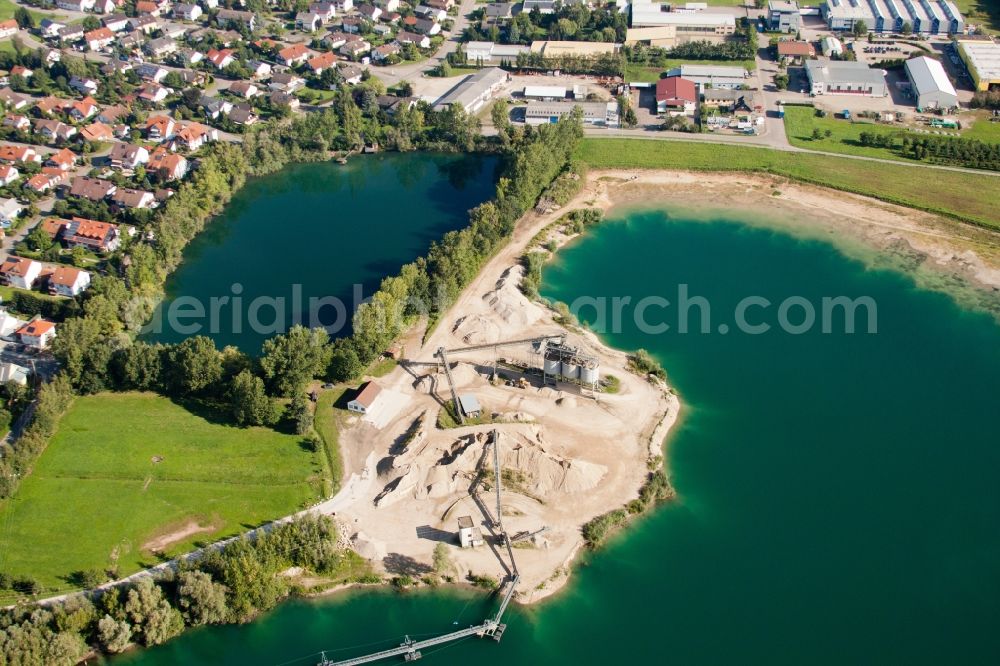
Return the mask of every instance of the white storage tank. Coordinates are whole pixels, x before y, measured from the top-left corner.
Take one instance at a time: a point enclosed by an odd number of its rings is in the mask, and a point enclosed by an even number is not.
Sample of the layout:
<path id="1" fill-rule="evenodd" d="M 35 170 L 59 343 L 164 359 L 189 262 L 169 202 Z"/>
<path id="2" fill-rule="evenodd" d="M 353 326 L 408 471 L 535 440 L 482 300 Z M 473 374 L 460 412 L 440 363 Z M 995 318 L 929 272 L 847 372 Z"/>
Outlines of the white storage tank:
<path id="1" fill-rule="evenodd" d="M 544 371 L 546 375 L 559 375 L 561 370 L 561 364 L 558 358 L 552 358 L 546 357 L 544 361 Z"/>
<path id="2" fill-rule="evenodd" d="M 561 374 L 568 379 L 577 379 L 580 373 L 580 369 L 578 365 L 570 362 L 563 362 L 561 365 Z"/>
<path id="3" fill-rule="evenodd" d="M 599 373 L 599 367 L 596 363 L 591 366 L 582 366 L 580 369 L 580 381 L 586 384 L 594 384 L 598 381 Z"/>

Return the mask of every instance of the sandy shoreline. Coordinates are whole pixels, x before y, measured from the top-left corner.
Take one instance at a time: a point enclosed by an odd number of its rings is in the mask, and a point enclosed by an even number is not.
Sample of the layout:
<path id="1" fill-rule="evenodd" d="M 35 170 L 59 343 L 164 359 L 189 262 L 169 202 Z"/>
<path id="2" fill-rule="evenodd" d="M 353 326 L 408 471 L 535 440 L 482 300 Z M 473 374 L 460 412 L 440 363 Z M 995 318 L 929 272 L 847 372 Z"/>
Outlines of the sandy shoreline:
<path id="1" fill-rule="evenodd" d="M 452 543 L 458 516 L 470 515 L 488 538 L 489 510 L 476 505 L 467 489 L 480 466 L 490 430 L 498 429 L 504 481 L 504 524 L 509 533 L 547 528 L 528 545 L 514 550 L 521 579 L 516 599 L 521 603 L 539 602 L 564 587 L 584 541 L 579 528 L 594 516 L 619 508 L 636 497 L 649 472 L 647 464 L 660 455 L 681 408 L 673 390 L 627 371 L 627 354 L 606 346 L 592 332 L 559 326 L 551 309 L 529 300 L 517 289 L 522 272 L 518 261 L 535 237 L 571 210 L 590 207 L 613 212 L 635 207 L 673 207 L 704 213 L 709 208 L 690 206 L 692 201 L 711 202 L 711 211 L 739 209 L 757 223 L 828 241 L 872 267 L 911 269 L 921 287 L 945 289 L 963 301 L 1000 314 L 1000 234 L 867 198 L 762 175 L 633 170 L 591 171 L 581 192 L 564 208 L 548 214 L 529 213 L 518 223 L 511 241 L 480 271 L 419 350 L 409 335 L 407 359 L 426 363 L 434 361 L 434 350 L 559 333 L 567 334 L 569 342 L 600 358 L 602 375 L 612 374 L 622 382 L 618 393 L 589 396 L 573 385 L 514 387 L 488 380 L 495 357 L 491 350 L 450 357 L 459 393 L 471 392 L 501 422 L 444 429 L 434 426 L 439 410 L 451 397 L 444 377 L 432 365 L 400 367 L 377 382 L 391 396 L 389 417 L 351 417 L 341 437 L 346 476 L 358 481 L 334 513 L 346 542 L 385 573 L 417 579 L 431 572 L 432 553 L 437 542 Z M 459 582 L 469 574 L 504 577 L 501 549 L 488 545 L 473 549 L 450 548 L 452 577 Z M 509 360 L 529 359 L 528 350 L 503 350 Z M 560 246 L 573 239 L 553 231 L 549 237 Z M 955 291 L 956 280 L 969 288 Z"/>

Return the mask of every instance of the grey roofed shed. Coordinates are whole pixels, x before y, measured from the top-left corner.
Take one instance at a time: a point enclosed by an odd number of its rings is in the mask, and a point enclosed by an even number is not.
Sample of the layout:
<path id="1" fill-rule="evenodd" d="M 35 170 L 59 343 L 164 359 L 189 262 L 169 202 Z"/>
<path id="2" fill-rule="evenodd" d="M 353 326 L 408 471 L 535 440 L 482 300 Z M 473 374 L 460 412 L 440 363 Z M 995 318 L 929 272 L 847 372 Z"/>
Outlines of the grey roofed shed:
<path id="1" fill-rule="evenodd" d="M 908 59 L 905 63 L 906 73 L 912 85 L 918 108 L 949 108 L 958 106 L 958 98 L 957 93 L 940 62 L 925 56 Z"/>
<path id="2" fill-rule="evenodd" d="M 481 407 L 479 402 L 475 395 L 468 393 L 459 395 L 459 400 L 462 411 L 465 416 L 477 416 L 481 411 Z"/>

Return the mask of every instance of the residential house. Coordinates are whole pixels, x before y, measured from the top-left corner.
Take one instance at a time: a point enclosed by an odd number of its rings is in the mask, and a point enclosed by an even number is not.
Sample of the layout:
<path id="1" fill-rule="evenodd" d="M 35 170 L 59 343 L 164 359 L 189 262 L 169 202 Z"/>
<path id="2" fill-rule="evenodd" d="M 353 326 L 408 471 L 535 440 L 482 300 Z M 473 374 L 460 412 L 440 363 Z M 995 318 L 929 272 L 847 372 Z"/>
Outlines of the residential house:
<path id="1" fill-rule="evenodd" d="M 354 4 L 353 0 L 334 0 L 335 7 L 337 12 L 342 13 L 349 11 L 354 8 Z"/>
<path id="2" fill-rule="evenodd" d="M 0 162 L 5 163 L 10 163 L 27 164 L 32 163 L 41 164 L 43 157 L 37 153 L 33 147 L 24 145 L 0 145 Z"/>
<path id="3" fill-rule="evenodd" d="M 81 294 L 90 285 L 91 279 L 89 272 L 68 266 L 58 266 L 48 279 L 48 284 L 49 292 L 54 295 L 70 297 L 75 297 Z"/>
<path id="4" fill-rule="evenodd" d="M 4 229 L 9 228 L 20 215 L 25 207 L 15 199 L 9 198 L 0 198 L 0 224 Z"/>
<path id="5" fill-rule="evenodd" d="M 301 103 L 298 97 L 292 94 L 279 90 L 274 90 L 269 96 L 269 102 L 274 106 L 287 106 L 293 111 L 298 109 Z"/>
<path id="6" fill-rule="evenodd" d="M 364 414 L 374 411 L 378 399 L 382 391 L 380 386 L 375 383 L 370 381 L 365 384 L 358 392 L 356 396 L 347 403 L 347 410 L 354 412 Z"/>
<path id="7" fill-rule="evenodd" d="M 66 226 L 62 234 L 62 239 L 70 248 L 79 246 L 99 252 L 111 252 L 117 249 L 120 244 L 119 228 L 116 224 L 74 217 Z"/>
<path id="8" fill-rule="evenodd" d="M 9 20 L 0 21 L 0 39 L 11 37 L 17 33 L 19 29 L 18 22 L 14 19 L 7 19 Z"/>
<path id="9" fill-rule="evenodd" d="M 340 48 L 339 51 L 342 55 L 352 58 L 357 58 L 371 50 L 371 44 L 365 40 L 356 40 L 347 43 Z"/>
<path id="10" fill-rule="evenodd" d="M 122 49 L 127 52 L 138 56 L 141 52 L 143 46 L 147 40 L 143 32 L 137 30 L 121 36 L 118 41 Z"/>
<path id="11" fill-rule="evenodd" d="M 259 118 L 249 104 L 236 104 L 233 108 L 228 117 L 230 121 L 238 125 L 245 126 L 251 125 L 257 122 Z"/>
<path id="12" fill-rule="evenodd" d="M 357 7 L 357 13 L 365 19 L 373 23 L 382 15 L 383 11 L 381 8 L 373 5 L 364 4 Z"/>
<path id="13" fill-rule="evenodd" d="M 657 107 L 657 113 L 675 115 L 693 115 L 699 99 L 696 83 L 679 76 L 672 76 L 658 80 L 655 91 L 655 96 Z"/>
<path id="14" fill-rule="evenodd" d="M 118 8 L 117 0 L 95 0 L 93 11 L 100 14 L 109 14 Z"/>
<path id="15" fill-rule="evenodd" d="M 257 17 L 253 12 L 233 10 L 231 9 L 220 9 L 217 14 L 218 21 L 223 25 L 230 23 L 241 23 L 247 26 L 250 31 L 254 31 L 257 26 Z"/>
<path id="16" fill-rule="evenodd" d="M 164 37 L 175 40 L 179 40 L 185 37 L 190 30 L 190 26 L 178 23 L 167 22 L 161 29 L 161 35 Z"/>
<path id="17" fill-rule="evenodd" d="M 441 30 L 440 24 L 434 21 L 427 19 L 418 18 L 413 24 L 412 27 L 415 32 L 432 36 L 437 35 Z"/>
<path id="18" fill-rule="evenodd" d="M 123 74 L 133 69 L 132 63 L 128 61 L 124 61 L 117 59 L 111 59 L 101 66 L 101 72 L 107 76 L 113 76 L 117 74 Z"/>
<path id="19" fill-rule="evenodd" d="M 112 195 L 117 190 L 117 186 L 112 182 L 96 178 L 79 176 L 74 178 L 71 183 L 70 195 L 79 197 L 94 201 L 101 201 Z"/>
<path id="20" fill-rule="evenodd" d="M 338 70 L 346 83 L 350 85 L 357 85 L 362 81 L 364 70 L 360 67 L 356 65 L 348 63 L 342 63 L 338 66 Z"/>
<path id="21" fill-rule="evenodd" d="M 308 67 L 312 70 L 314 74 L 319 75 L 326 69 L 334 65 L 338 59 L 336 55 L 332 52 L 324 52 L 310 59 L 307 63 Z"/>
<path id="22" fill-rule="evenodd" d="M 122 105 L 114 105 L 105 108 L 98 113 L 97 118 L 98 121 L 108 124 L 114 124 L 118 122 L 123 118 L 129 115 L 130 111 L 128 108 Z"/>
<path id="23" fill-rule="evenodd" d="M 328 22 L 335 18 L 337 11 L 335 3 L 331 2 L 315 2 L 310 5 L 308 11 L 319 16 L 323 22 Z"/>
<path id="24" fill-rule="evenodd" d="M 151 62 L 147 62 L 139 65 L 136 69 L 136 73 L 144 80 L 159 83 L 166 77 L 170 70 Z"/>
<path id="25" fill-rule="evenodd" d="M 271 89 L 288 93 L 292 93 L 301 88 L 305 85 L 305 80 L 291 72 L 280 72 L 272 75 L 267 86 Z"/>
<path id="26" fill-rule="evenodd" d="M 359 39 L 358 36 L 340 31 L 332 31 L 322 38 L 323 45 L 331 49 L 338 49 L 352 39 Z"/>
<path id="27" fill-rule="evenodd" d="M 203 15 L 203 10 L 199 5 L 195 4 L 179 3 L 173 7 L 173 16 L 187 21 L 197 21 L 199 17 Z"/>
<path id="28" fill-rule="evenodd" d="M 37 111 L 46 116 L 53 116 L 62 113 L 72 105 L 72 101 L 53 96 L 47 96 L 37 101 L 35 107 Z"/>
<path id="29" fill-rule="evenodd" d="M 103 26 L 116 33 L 126 30 L 129 26 L 128 17 L 124 14 L 117 13 L 115 14 L 111 14 L 101 19 L 101 22 Z"/>
<path id="30" fill-rule="evenodd" d="M 76 165 L 77 155 L 72 151 L 67 148 L 62 149 L 48 156 L 44 163 L 47 166 L 58 168 L 63 171 L 67 171 L 71 169 Z"/>
<path id="31" fill-rule="evenodd" d="M 154 173 L 162 181 L 178 180 L 182 178 L 186 175 L 188 168 L 188 160 L 182 155 L 170 152 L 161 146 L 150 155 L 147 170 Z"/>
<path id="32" fill-rule="evenodd" d="M 178 129 L 174 136 L 175 144 L 184 149 L 190 151 L 196 151 L 206 143 L 212 142 L 218 140 L 218 130 L 211 128 L 196 122 L 191 122 Z"/>
<path id="33" fill-rule="evenodd" d="M 163 5 L 149 0 L 139 0 L 136 3 L 136 10 L 139 15 L 148 15 L 158 17 L 164 13 Z"/>
<path id="34" fill-rule="evenodd" d="M 304 44 L 296 44 L 282 49 L 278 51 L 277 58 L 279 62 L 287 66 L 292 67 L 298 65 L 307 61 L 313 54 Z"/>
<path id="35" fill-rule="evenodd" d="M 18 169 L 12 165 L 0 165 L 0 186 L 7 186 L 19 179 L 20 173 Z"/>
<path id="36" fill-rule="evenodd" d="M 230 49 L 221 49 L 223 50 L 210 49 L 206 55 L 206 57 L 217 69 L 222 70 L 230 64 L 235 62 L 234 52 Z"/>
<path id="37" fill-rule="evenodd" d="M 59 30 L 67 26 L 63 23 L 61 23 L 45 17 L 39 24 L 39 32 L 43 38 L 57 38 L 59 35 Z"/>
<path id="38" fill-rule="evenodd" d="M 255 84 L 248 81 L 236 81 L 228 87 L 228 92 L 244 99 L 250 99 L 260 94 L 261 91 Z"/>
<path id="39" fill-rule="evenodd" d="M 108 141 L 114 139 L 114 134 L 111 127 L 98 121 L 80 129 L 80 135 L 87 141 L 95 142 Z"/>
<path id="40" fill-rule="evenodd" d="M 20 110 L 28 106 L 30 98 L 14 91 L 8 87 L 0 89 L 0 100 L 8 111 L 13 110 Z"/>
<path id="41" fill-rule="evenodd" d="M 76 128 L 72 126 L 57 120 L 45 119 L 36 119 L 34 122 L 34 131 L 50 141 L 64 141 L 68 140 L 77 133 Z"/>
<path id="42" fill-rule="evenodd" d="M 401 44 L 412 44 L 422 49 L 429 48 L 431 44 L 430 39 L 427 35 L 424 35 L 406 31 L 400 31 L 396 37 L 396 41 Z"/>
<path id="43" fill-rule="evenodd" d="M 141 209 L 146 209 L 155 207 L 156 203 L 155 198 L 152 192 L 135 189 L 125 188 L 120 188 L 111 196 L 111 200 L 118 208 Z"/>
<path id="44" fill-rule="evenodd" d="M 35 281 L 41 273 L 42 265 L 37 261 L 12 255 L 8 255 L 0 267 L 0 277 L 6 285 L 22 289 L 31 289 Z"/>
<path id="45" fill-rule="evenodd" d="M 247 64 L 253 78 L 257 80 L 262 80 L 270 77 L 272 69 L 270 64 L 262 61 L 252 61 Z"/>
<path id="46" fill-rule="evenodd" d="M 142 164 L 146 164 L 150 159 L 150 155 L 147 149 L 140 145 L 121 143 L 117 143 L 113 146 L 109 156 L 109 161 L 112 167 L 119 169 L 133 169 Z"/>
<path id="47" fill-rule="evenodd" d="M 342 32 L 353 34 L 360 34 L 366 25 L 366 21 L 358 16 L 349 16 L 342 19 L 340 24 Z"/>
<path id="48" fill-rule="evenodd" d="M 22 344 L 41 349 L 45 349 L 56 335 L 56 324 L 43 318 L 38 318 L 26 324 L 15 332 Z"/>
<path id="49" fill-rule="evenodd" d="M 11 77 L 15 76 L 19 76 L 25 79 L 29 79 L 33 76 L 34 72 L 33 70 L 27 68 L 22 65 L 16 65 L 11 68 L 10 73 Z"/>
<path id="50" fill-rule="evenodd" d="M 184 84 L 190 86 L 203 86 L 207 80 L 207 75 L 203 72 L 189 69 L 185 69 L 177 72 Z"/>
<path id="51" fill-rule="evenodd" d="M 219 0 L 200 0 L 200 4 L 207 10 L 216 9 L 219 5 Z"/>
<path id="52" fill-rule="evenodd" d="M 69 109 L 68 113 L 71 118 L 78 122 L 84 121 L 97 114 L 99 110 L 96 100 L 92 96 L 88 96 L 80 100 L 72 103 Z"/>
<path id="53" fill-rule="evenodd" d="M 372 50 L 372 58 L 377 62 L 384 63 L 397 56 L 401 53 L 402 48 L 398 42 L 390 42 L 377 47 Z"/>
<path id="54" fill-rule="evenodd" d="M 177 42 L 172 38 L 166 36 L 151 40 L 144 48 L 151 57 L 158 58 L 162 58 L 175 53 L 178 49 Z"/>
<path id="55" fill-rule="evenodd" d="M 70 173 L 62 170 L 57 167 L 43 167 L 41 173 L 35 175 L 30 178 L 25 185 L 28 188 L 37 193 L 42 194 L 67 182 L 70 177 Z"/>
<path id="56" fill-rule="evenodd" d="M 447 12 L 443 9 L 431 7 L 426 5 L 419 5 L 414 8 L 414 13 L 417 17 L 439 23 L 444 21 L 447 17 Z"/>
<path id="57" fill-rule="evenodd" d="M 301 30 L 312 32 L 317 30 L 323 25 L 323 20 L 320 15 L 310 12 L 298 12 L 295 19 L 296 27 Z"/>
<path id="58" fill-rule="evenodd" d="M 386 13 L 390 12 L 394 12 L 398 10 L 400 6 L 400 0 L 373 0 L 373 4 L 381 8 Z"/>
<path id="59" fill-rule="evenodd" d="M 149 35 L 159 30 L 161 26 L 161 22 L 157 17 L 150 15 L 141 15 L 129 19 L 129 23 L 132 28 L 133 32 L 142 35 Z"/>
<path id="60" fill-rule="evenodd" d="M 95 0 L 56 0 L 56 7 L 63 10 L 81 12 L 81 13 L 89 11 L 94 8 Z"/>
<path id="61" fill-rule="evenodd" d="M 10 127 L 16 130 L 23 131 L 29 129 L 31 125 L 30 121 L 26 116 L 7 113 L 3 119 L 2 124 L 5 127 Z"/>
<path id="62" fill-rule="evenodd" d="M 27 385 L 31 370 L 23 366 L 10 362 L 5 362 L 0 365 L 0 384 L 5 384 L 9 382 L 13 382 L 23 386 Z"/>
<path id="63" fill-rule="evenodd" d="M 202 107 L 206 117 L 213 119 L 217 119 L 228 114 L 232 108 L 232 103 L 222 97 L 213 97 L 205 95 L 201 99 L 199 103 Z"/>
<path id="64" fill-rule="evenodd" d="M 172 89 L 165 87 L 153 82 L 148 82 L 139 89 L 138 97 L 146 103 L 156 105 L 164 101 L 171 93 Z"/>
<path id="65" fill-rule="evenodd" d="M 99 85 L 97 81 L 91 78 L 73 76 L 69 83 L 70 87 L 85 95 L 92 95 L 97 93 Z"/>
<path id="66" fill-rule="evenodd" d="M 57 32 L 58 37 L 61 42 L 70 43 L 75 43 L 84 40 L 85 31 L 81 25 L 75 24 L 77 25 L 68 25 L 59 29 Z"/>
<path id="67" fill-rule="evenodd" d="M 115 40 L 115 34 L 105 26 L 85 33 L 85 40 L 90 51 L 100 51 L 111 45 Z"/>

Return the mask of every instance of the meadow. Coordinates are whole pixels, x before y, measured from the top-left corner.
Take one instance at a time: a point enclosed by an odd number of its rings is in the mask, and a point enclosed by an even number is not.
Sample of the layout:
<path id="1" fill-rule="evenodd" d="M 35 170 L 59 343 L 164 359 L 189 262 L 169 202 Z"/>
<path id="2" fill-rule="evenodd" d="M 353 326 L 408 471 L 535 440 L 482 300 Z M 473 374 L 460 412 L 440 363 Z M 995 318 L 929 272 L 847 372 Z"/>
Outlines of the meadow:
<path id="1" fill-rule="evenodd" d="M 1000 228 L 1000 222 L 995 213 L 995 193 L 1000 182 L 995 176 L 889 164 L 871 161 L 782 151 L 750 146 L 721 146 L 707 142 L 588 138 L 581 141 L 576 157 L 593 168 L 633 168 L 763 172 L 873 197 L 878 199 L 935 213 L 994 229 Z"/>
<path id="2" fill-rule="evenodd" d="M 158 561 L 293 512 L 318 499 L 324 486 L 324 462 L 301 437 L 265 428 L 239 428 L 217 422 L 211 414 L 196 413 L 161 396 L 147 393 L 111 393 L 78 397 L 15 499 L 0 502 L 0 573 L 34 577 L 51 592 L 75 588 L 79 572 L 98 570 L 125 575 Z"/>

